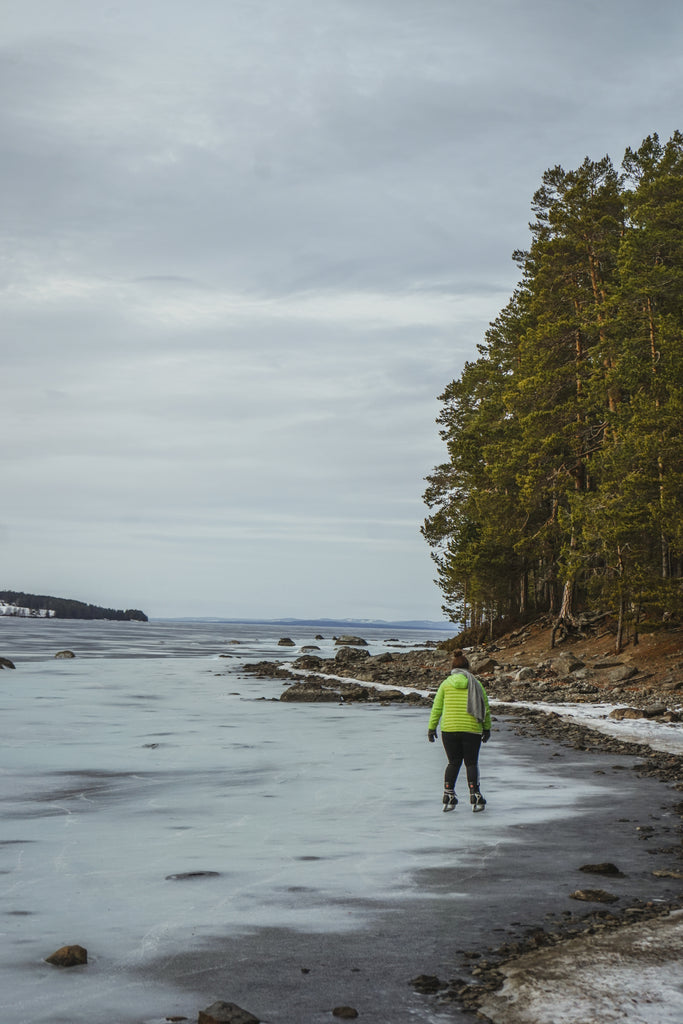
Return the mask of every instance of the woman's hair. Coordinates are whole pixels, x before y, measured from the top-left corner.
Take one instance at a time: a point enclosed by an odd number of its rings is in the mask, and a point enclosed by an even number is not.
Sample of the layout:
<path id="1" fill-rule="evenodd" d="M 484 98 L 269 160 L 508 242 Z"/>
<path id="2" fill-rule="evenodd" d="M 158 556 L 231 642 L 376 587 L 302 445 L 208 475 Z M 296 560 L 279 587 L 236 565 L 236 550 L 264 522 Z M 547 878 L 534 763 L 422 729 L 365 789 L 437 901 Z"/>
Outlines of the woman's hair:
<path id="1" fill-rule="evenodd" d="M 469 663 L 467 658 L 461 649 L 457 649 L 452 652 L 451 669 L 469 669 Z"/>

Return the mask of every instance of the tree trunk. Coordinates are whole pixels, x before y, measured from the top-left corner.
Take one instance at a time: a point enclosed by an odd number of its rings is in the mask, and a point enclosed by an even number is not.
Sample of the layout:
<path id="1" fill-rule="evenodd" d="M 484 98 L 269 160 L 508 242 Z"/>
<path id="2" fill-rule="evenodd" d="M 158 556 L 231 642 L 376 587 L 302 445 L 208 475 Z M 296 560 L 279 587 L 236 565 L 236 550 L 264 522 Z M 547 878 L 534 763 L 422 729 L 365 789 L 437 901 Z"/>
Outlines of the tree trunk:
<path id="1" fill-rule="evenodd" d="M 623 648 L 624 613 L 625 601 L 623 591 L 620 591 L 619 600 L 619 608 L 617 628 L 615 648 L 615 651 L 617 655 L 621 653 Z"/>

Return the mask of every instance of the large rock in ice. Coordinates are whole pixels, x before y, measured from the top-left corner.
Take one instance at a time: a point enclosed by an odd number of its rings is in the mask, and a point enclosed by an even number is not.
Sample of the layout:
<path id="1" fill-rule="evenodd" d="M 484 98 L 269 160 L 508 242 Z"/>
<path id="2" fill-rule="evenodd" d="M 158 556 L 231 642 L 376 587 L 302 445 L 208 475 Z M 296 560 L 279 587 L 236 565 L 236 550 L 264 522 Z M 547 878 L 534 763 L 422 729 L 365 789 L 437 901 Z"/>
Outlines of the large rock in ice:
<path id="1" fill-rule="evenodd" d="M 15 669 L 14 663 L 9 659 L 4 657 L 0 657 L 0 671 L 6 668 L 11 669 Z"/>
<path id="2" fill-rule="evenodd" d="M 83 947 L 79 945 L 67 945 L 59 949 L 54 953 L 46 958 L 46 962 L 56 966 L 65 967 L 69 967 L 86 964 L 87 962 L 87 950 Z"/>

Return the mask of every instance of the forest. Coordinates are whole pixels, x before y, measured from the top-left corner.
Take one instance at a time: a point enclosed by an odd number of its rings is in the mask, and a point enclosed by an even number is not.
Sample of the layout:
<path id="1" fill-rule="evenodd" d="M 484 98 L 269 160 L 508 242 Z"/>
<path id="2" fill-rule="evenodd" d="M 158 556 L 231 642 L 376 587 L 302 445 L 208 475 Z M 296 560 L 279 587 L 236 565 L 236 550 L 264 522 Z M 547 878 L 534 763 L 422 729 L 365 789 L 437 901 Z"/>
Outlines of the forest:
<path id="1" fill-rule="evenodd" d="M 8 591 L 0 591 L 0 600 L 22 608 L 37 609 L 45 609 L 53 612 L 55 618 L 79 619 L 102 619 L 124 621 L 149 621 L 144 612 L 136 609 L 117 610 L 101 607 L 70 599 Z"/>
<path id="2" fill-rule="evenodd" d="M 438 421 L 449 459 L 431 472 L 424 498 L 429 513 L 421 530 L 432 550 L 447 617 L 474 631 L 547 613 L 557 625 L 575 626 L 579 615 L 613 614 L 618 648 L 645 628 L 655 629 L 680 619 L 683 591 L 683 199 L 683 135 L 677 131 L 665 144 L 653 133 L 636 150 L 627 149 L 619 169 L 609 159 L 585 160 L 576 170 L 548 169 L 532 199 L 529 247 L 512 255 L 521 271 L 519 284 L 478 347 L 478 355 L 444 391 Z"/>

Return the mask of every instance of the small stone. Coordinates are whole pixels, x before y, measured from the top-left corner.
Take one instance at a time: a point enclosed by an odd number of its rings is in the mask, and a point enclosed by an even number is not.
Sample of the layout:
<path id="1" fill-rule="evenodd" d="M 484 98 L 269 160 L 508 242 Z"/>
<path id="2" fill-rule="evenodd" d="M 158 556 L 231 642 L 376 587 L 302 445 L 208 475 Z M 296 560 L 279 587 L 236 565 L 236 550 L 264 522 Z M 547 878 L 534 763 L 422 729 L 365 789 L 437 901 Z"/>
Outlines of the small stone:
<path id="1" fill-rule="evenodd" d="M 576 890 L 574 893 L 570 894 L 570 898 L 582 901 L 593 902 L 604 902 L 602 903 L 616 902 L 620 897 L 599 889 L 587 889 L 585 890 Z"/>
<path id="2" fill-rule="evenodd" d="M 216 1001 L 204 1010 L 199 1012 L 197 1024 L 260 1024 L 259 1019 L 236 1004 L 222 1001 Z"/>
<path id="3" fill-rule="evenodd" d="M 616 865 L 610 862 L 602 862 L 597 864 L 587 864 L 580 867 L 579 870 L 583 872 L 590 873 L 607 875 L 617 877 L 624 877 L 623 873 L 618 868 Z"/>
<path id="4" fill-rule="evenodd" d="M 278 640 L 278 646 L 295 646 L 295 642 L 291 638 L 283 637 Z"/>
<path id="5" fill-rule="evenodd" d="M 352 1007 L 343 1005 L 337 1007 L 332 1010 L 332 1015 L 339 1018 L 346 1019 L 354 1019 L 359 1016 L 358 1011 Z"/>
<path id="6" fill-rule="evenodd" d="M 643 710 L 632 708 L 625 708 L 617 708 L 610 712 L 608 716 L 609 718 L 617 720 L 632 719 L 640 719 L 646 717 Z"/>
<path id="7" fill-rule="evenodd" d="M 436 976 L 422 974 L 412 979 L 410 983 L 417 991 L 423 994 L 429 994 L 437 992 L 441 985 L 440 979 Z"/>
<path id="8" fill-rule="evenodd" d="M 61 659 L 70 659 L 75 658 L 75 654 L 69 650 L 65 650 L 56 653 L 54 658 Z"/>
<path id="9" fill-rule="evenodd" d="M 15 669 L 14 663 L 9 659 L 4 657 L 0 657 L 0 670 L 7 668 L 10 669 Z"/>
<path id="10" fill-rule="evenodd" d="M 61 948 L 46 958 L 46 962 L 59 967 L 69 967 L 87 964 L 87 950 L 79 945 L 68 945 Z"/>
<path id="11" fill-rule="evenodd" d="M 173 874 L 166 876 L 165 880 L 187 880 L 199 878 L 214 877 L 219 877 L 219 872 L 211 871 L 195 871 L 193 872 L 188 872 Z"/>

